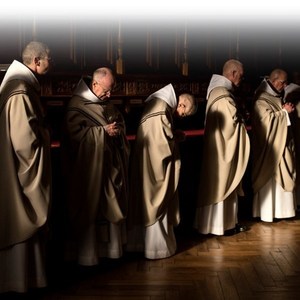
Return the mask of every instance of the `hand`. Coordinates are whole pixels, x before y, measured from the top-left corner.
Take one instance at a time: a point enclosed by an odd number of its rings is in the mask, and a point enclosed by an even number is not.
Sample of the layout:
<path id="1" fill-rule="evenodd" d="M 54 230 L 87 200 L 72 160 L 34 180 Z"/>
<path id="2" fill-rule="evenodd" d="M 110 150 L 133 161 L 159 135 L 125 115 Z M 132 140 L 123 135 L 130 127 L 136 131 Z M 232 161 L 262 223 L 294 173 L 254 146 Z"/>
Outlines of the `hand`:
<path id="1" fill-rule="evenodd" d="M 282 108 L 284 109 L 289 113 L 293 112 L 295 108 L 294 104 L 293 104 L 289 102 L 285 102 L 287 103 L 283 104 Z"/>
<path id="2" fill-rule="evenodd" d="M 118 122 L 114 122 L 110 124 L 104 126 L 105 131 L 107 132 L 109 136 L 116 136 L 120 134 L 120 129 L 117 123 Z"/>

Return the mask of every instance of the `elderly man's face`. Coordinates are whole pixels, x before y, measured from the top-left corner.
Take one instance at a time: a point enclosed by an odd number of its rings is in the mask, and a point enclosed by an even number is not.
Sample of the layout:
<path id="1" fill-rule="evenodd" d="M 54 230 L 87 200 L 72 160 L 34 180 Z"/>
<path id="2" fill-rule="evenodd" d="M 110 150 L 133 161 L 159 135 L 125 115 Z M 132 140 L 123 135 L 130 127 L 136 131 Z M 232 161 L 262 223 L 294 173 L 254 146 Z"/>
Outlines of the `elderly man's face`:
<path id="1" fill-rule="evenodd" d="M 192 110 L 192 105 L 190 101 L 184 98 L 180 97 L 179 96 L 178 104 L 176 110 L 177 116 L 181 117 L 185 117 L 189 115 Z"/>
<path id="2" fill-rule="evenodd" d="M 275 87 L 278 92 L 282 92 L 287 85 L 287 75 L 281 75 L 279 78 L 275 79 L 273 83 L 272 83 L 274 87 Z"/>
<path id="3" fill-rule="evenodd" d="M 244 75 L 243 68 L 239 68 L 238 70 L 234 72 L 233 77 L 233 81 L 232 79 L 233 84 L 237 87 L 239 87 L 240 84 L 242 80 Z"/>

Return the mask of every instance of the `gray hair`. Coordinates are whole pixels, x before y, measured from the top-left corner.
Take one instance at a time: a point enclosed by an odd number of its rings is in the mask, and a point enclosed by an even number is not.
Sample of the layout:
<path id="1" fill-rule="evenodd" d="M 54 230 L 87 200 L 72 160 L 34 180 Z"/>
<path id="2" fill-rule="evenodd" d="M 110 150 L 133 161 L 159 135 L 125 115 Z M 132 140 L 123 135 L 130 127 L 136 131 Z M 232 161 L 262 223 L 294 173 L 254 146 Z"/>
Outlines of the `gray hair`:
<path id="1" fill-rule="evenodd" d="M 105 67 L 101 67 L 101 68 L 96 69 L 93 74 L 93 79 L 97 81 L 100 79 L 104 78 L 102 77 L 111 76 L 115 81 L 113 73 L 111 69 Z"/>
<path id="2" fill-rule="evenodd" d="M 223 67 L 223 76 L 227 77 L 231 75 L 234 71 L 239 71 L 243 69 L 243 64 L 239 61 L 235 59 L 231 59 L 227 61 L 226 61 Z"/>
<path id="3" fill-rule="evenodd" d="M 269 79 L 271 82 L 275 82 L 274 81 L 282 76 L 287 77 L 287 72 L 282 69 L 276 68 L 278 69 L 274 69 L 270 74 Z"/>
<path id="4" fill-rule="evenodd" d="M 30 41 L 25 47 L 22 53 L 22 60 L 25 65 L 27 65 L 31 64 L 34 58 L 37 57 L 41 58 L 45 58 L 49 55 L 50 51 L 50 48 L 45 44 L 41 42 L 34 41 Z"/>

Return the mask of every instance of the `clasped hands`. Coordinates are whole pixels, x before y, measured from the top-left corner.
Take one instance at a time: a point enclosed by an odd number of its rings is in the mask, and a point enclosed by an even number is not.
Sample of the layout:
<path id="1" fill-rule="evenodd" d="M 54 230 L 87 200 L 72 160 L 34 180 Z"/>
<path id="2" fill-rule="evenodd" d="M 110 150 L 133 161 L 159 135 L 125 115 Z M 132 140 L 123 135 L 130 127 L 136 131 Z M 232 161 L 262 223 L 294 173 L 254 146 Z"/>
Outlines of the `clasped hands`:
<path id="1" fill-rule="evenodd" d="M 113 122 L 113 123 L 106 125 L 104 127 L 105 130 L 109 136 L 116 136 L 120 134 L 120 130 L 119 126 L 117 122 Z"/>
<path id="2" fill-rule="evenodd" d="M 287 102 L 283 104 L 282 108 L 284 109 L 289 113 L 293 112 L 295 108 L 294 104 L 290 102 Z"/>

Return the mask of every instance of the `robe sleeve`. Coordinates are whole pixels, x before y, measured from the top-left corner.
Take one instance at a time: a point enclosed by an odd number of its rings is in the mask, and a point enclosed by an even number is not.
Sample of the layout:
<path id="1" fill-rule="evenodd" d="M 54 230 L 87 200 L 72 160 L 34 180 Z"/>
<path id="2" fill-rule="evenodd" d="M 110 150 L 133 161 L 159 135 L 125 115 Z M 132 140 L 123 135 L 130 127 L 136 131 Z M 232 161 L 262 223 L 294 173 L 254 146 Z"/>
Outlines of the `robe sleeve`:
<path id="1" fill-rule="evenodd" d="M 156 182 L 156 183 L 164 181 L 166 177 L 167 167 L 171 159 L 174 146 L 173 134 L 171 128 L 171 124 L 164 114 L 160 119 L 160 120 L 156 119 L 152 124 L 152 128 L 148 132 L 146 138 L 149 142 L 147 147 L 144 148 L 144 151 L 147 152 L 147 164 L 152 178 L 152 182 Z"/>

